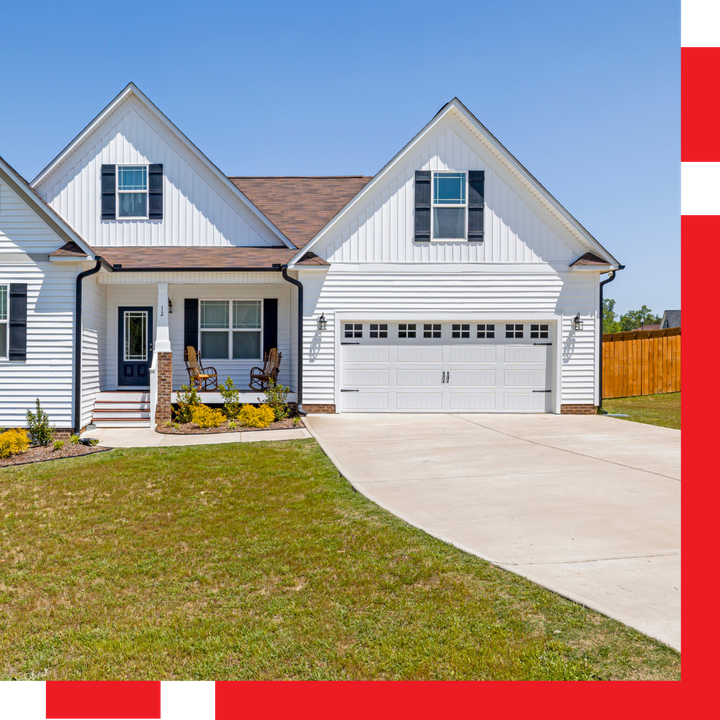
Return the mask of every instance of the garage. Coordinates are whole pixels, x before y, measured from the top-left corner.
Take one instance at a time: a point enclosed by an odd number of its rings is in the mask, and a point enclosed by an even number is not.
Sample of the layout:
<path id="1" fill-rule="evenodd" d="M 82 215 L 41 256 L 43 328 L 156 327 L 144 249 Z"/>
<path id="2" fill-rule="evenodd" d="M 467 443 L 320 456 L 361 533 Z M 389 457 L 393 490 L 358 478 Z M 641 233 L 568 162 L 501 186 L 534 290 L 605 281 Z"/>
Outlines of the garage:
<path id="1" fill-rule="evenodd" d="M 525 413 L 554 411 L 554 357 L 553 348 L 555 324 L 551 321 L 504 321 L 490 321 L 342 322 L 340 346 L 340 412 L 470 412 Z"/>

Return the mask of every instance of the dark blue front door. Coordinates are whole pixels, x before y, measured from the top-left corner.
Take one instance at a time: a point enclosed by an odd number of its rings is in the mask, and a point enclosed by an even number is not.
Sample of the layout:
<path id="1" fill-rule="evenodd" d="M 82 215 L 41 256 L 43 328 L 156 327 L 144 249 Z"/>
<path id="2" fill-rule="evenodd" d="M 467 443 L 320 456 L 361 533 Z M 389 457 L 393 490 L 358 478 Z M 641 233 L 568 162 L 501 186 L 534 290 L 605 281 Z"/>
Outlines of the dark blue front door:
<path id="1" fill-rule="evenodd" d="M 120 307 L 118 319 L 118 386 L 149 387 L 149 370 L 152 359 L 152 340 L 153 334 L 152 315 L 153 311 L 152 307 Z"/>

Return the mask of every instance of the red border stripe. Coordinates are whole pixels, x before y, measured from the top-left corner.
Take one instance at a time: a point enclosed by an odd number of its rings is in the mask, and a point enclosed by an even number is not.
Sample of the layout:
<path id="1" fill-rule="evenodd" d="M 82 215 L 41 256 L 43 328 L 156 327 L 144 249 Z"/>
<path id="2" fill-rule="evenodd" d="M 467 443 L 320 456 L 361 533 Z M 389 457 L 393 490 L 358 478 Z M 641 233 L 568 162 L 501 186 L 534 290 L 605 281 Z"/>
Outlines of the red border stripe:
<path id="1" fill-rule="evenodd" d="M 46 685 L 46 716 L 49 720 L 72 719 L 128 720 L 161 718 L 161 683 L 157 681 L 48 681 Z"/>
<path id="2" fill-rule="evenodd" d="M 720 48 L 689 47 L 681 49 L 682 74 L 682 107 L 681 158 L 683 162 L 720 162 L 720 133 L 718 129 L 720 114 L 720 93 L 717 88 L 717 80 L 720 76 Z"/>

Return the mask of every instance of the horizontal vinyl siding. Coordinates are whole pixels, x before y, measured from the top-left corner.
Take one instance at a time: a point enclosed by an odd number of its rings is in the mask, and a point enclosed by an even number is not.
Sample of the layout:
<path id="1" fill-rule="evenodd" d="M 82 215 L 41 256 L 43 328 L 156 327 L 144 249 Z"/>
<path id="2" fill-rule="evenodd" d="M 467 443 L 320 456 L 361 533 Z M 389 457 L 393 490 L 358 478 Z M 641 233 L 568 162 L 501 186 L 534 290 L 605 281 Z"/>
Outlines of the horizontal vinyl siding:
<path id="1" fill-rule="evenodd" d="M 426 314 L 441 312 L 456 313 L 458 318 L 466 318 L 475 313 L 538 313 L 563 314 L 562 382 L 562 403 L 594 403 L 595 377 L 593 366 L 595 354 L 595 300 L 596 276 L 550 273 L 490 273 L 394 272 L 390 265 L 385 272 L 347 272 L 331 268 L 327 274 L 300 273 L 305 289 L 304 342 L 304 376 L 303 399 L 309 404 L 330 404 L 335 402 L 335 333 L 339 331 L 337 320 L 344 312 L 365 313 L 368 321 L 373 319 L 374 313 L 413 313 L 420 322 Z M 578 311 L 584 316 L 584 330 L 578 333 L 571 329 L 572 319 Z M 328 320 L 327 331 L 317 333 L 317 318 L 324 312 Z"/>
<path id="2" fill-rule="evenodd" d="M 570 233 L 520 182 L 460 119 L 452 119 L 425 138 L 422 145 L 400 170 L 359 205 L 355 214 L 347 223 L 314 247 L 313 251 L 332 262 L 392 262 L 443 263 L 494 262 L 524 263 L 570 262 L 591 249 Z M 451 171 L 485 170 L 484 242 L 414 243 L 414 174 L 416 170 Z"/>
<path id="3" fill-rule="evenodd" d="M 83 280 L 82 347 L 82 379 L 81 412 L 81 427 L 91 422 L 96 394 L 105 388 L 105 377 L 107 357 L 106 310 L 106 288 L 97 284 L 95 275 Z"/>
<path id="4" fill-rule="evenodd" d="M 278 245 L 282 242 L 246 207 L 233 191 L 225 186 L 167 127 L 136 99 L 131 97 L 118 106 L 99 128 L 37 187 L 38 191 L 87 242 L 94 246 L 255 246 Z M 101 221 L 100 194 L 101 164 L 146 164 L 163 163 L 163 220 Z"/>
<path id="5" fill-rule="evenodd" d="M 59 428 L 70 428 L 73 424 L 73 375 L 75 284 L 76 271 L 71 267 L 59 267 L 48 262 L 35 265 L 1 263 L 0 268 L 0 283 L 28 283 L 28 297 L 27 360 L 23 362 L 0 361 L 0 427 L 26 427 L 26 410 L 35 408 L 35 399 L 39 397 L 42 408 L 48 412 L 51 422 Z"/>

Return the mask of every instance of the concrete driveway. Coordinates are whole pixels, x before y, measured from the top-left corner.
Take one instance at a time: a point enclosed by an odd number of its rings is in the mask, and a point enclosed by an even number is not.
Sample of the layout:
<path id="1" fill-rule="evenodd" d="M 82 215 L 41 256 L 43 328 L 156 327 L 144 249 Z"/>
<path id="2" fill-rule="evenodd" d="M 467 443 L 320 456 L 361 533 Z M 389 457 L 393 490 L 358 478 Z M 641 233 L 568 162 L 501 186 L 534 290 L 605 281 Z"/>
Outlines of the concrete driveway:
<path id="1" fill-rule="evenodd" d="M 598 416 L 517 415 L 421 415 L 345 414 L 308 416 L 305 423 L 344 476 L 364 495 L 399 517 L 433 535 L 618 620 L 680 650 L 680 431 Z"/>

